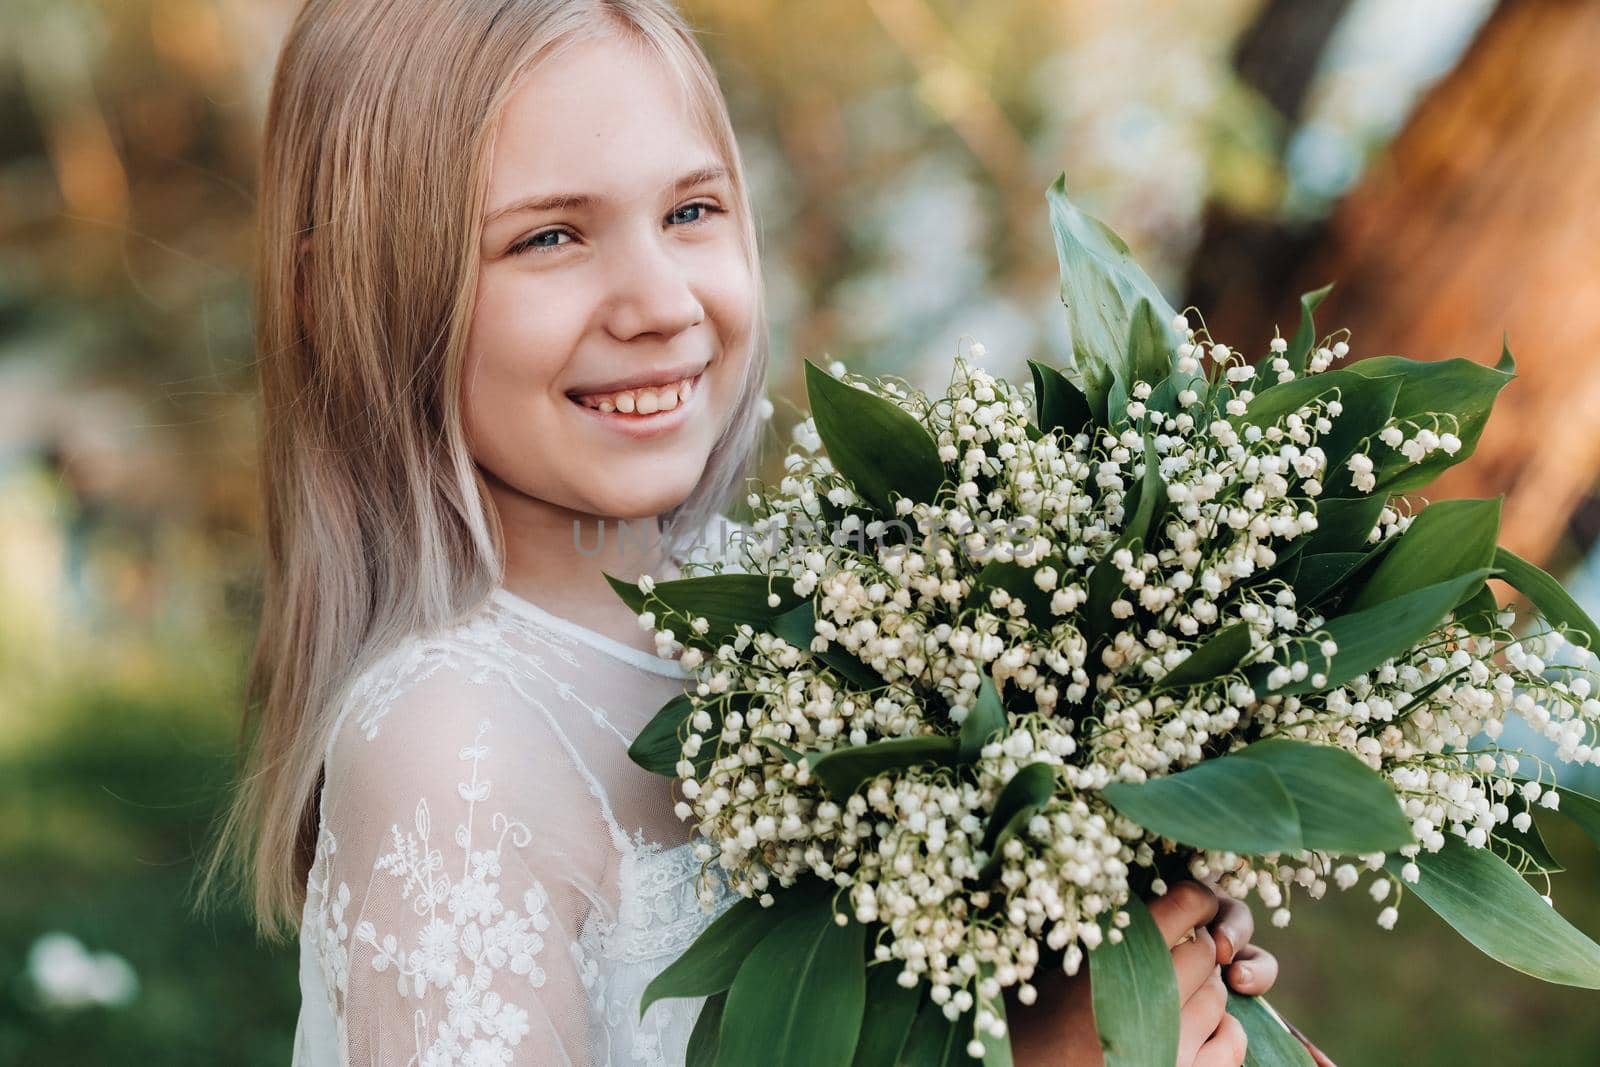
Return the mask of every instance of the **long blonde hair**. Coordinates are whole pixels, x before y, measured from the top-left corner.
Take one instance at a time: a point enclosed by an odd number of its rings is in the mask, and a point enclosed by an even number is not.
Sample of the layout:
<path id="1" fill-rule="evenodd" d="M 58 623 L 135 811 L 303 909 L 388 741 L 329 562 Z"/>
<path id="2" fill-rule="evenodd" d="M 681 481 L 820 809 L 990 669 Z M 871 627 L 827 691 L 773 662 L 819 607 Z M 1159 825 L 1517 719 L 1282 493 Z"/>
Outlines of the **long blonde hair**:
<path id="1" fill-rule="evenodd" d="M 730 176 L 756 295 L 748 372 L 734 413 L 691 496 L 661 519 L 661 540 L 675 552 L 705 527 L 743 477 L 761 424 L 757 410 L 766 377 L 767 331 L 754 216 L 725 100 L 692 30 L 668 0 L 308 0 L 290 29 L 274 72 L 261 157 L 255 310 L 262 405 L 260 472 L 265 500 L 264 600 L 241 728 L 237 785 L 202 873 L 196 904 L 203 910 L 222 876 L 234 876 L 262 937 L 277 938 L 297 928 L 315 838 L 322 758 L 342 700 L 359 672 L 407 636 L 450 624 L 480 606 L 501 576 L 501 534 L 481 476 L 468 453 L 460 415 L 463 351 L 474 303 L 482 203 L 498 115 L 525 72 L 576 41 L 610 32 L 651 50 L 677 76 Z"/>

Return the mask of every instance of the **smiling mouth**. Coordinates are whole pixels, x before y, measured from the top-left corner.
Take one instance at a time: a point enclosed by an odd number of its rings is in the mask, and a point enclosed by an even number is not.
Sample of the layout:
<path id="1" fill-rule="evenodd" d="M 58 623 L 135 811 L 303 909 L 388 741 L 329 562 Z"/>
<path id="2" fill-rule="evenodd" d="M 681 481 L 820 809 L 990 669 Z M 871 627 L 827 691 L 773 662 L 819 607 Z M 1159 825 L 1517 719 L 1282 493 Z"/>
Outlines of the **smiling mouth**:
<path id="1" fill-rule="evenodd" d="M 704 371 L 694 375 L 665 385 L 582 395 L 567 394 L 573 402 L 602 413 L 643 418 L 659 413 L 669 412 L 688 402 L 697 390 Z"/>

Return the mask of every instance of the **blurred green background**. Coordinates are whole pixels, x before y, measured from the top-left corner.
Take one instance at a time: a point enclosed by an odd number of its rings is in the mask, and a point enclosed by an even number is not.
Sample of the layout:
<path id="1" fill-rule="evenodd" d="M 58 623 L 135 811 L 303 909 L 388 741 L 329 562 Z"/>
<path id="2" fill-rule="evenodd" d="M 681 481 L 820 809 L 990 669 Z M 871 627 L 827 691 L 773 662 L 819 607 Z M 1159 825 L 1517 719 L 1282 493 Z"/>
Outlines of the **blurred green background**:
<path id="1" fill-rule="evenodd" d="M 1351 327 L 1353 353 L 1494 359 L 1506 328 L 1520 364 L 1475 459 L 1428 495 L 1507 495 L 1505 543 L 1563 576 L 1592 611 L 1600 607 L 1600 419 L 1600 222 L 1591 196 L 1600 183 L 1600 4 L 1541 0 L 1169 0 L 1158 2 L 887 0 L 684 0 L 726 88 L 754 186 L 772 320 L 776 424 L 766 474 L 793 421 L 804 359 L 834 358 L 938 388 L 961 334 L 984 341 L 999 372 L 1026 379 L 1025 359 L 1059 360 L 1067 345 L 1043 190 L 1063 170 L 1075 200 L 1121 232 L 1177 305 L 1197 303 L 1217 339 L 1263 351 L 1275 322 L 1292 331 L 1298 292 L 1338 279 L 1321 324 Z M 299 1000 L 293 947 L 259 945 L 236 910 L 203 925 L 189 917 L 192 879 L 229 777 L 256 592 L 257 536 L 249 282 L 254 174 L 263 104 L 277 47 L 297 5 L 289 0 L 5 0 L 0 5 L 0 1064 L 287 1063 Z M 1592 1064 L 1600 1061 L 1600 999 L 1519 976 L 1480 955 L 1410 900 L 1394 932 L 1380 930 L 1370 898 L 1333 894 L 1298 905 L 1291 926 L 1257 933 L 1284 965 L 1274 1003 L 1342 1064 Z M 1570 865 L 1551 890 L 1564 915 L 1600 936 L 1600 859 L 1562 819 L 1541 819 L 1555 854 Z M 1600 792 L 1594 775 L 1565 782 Z"/>

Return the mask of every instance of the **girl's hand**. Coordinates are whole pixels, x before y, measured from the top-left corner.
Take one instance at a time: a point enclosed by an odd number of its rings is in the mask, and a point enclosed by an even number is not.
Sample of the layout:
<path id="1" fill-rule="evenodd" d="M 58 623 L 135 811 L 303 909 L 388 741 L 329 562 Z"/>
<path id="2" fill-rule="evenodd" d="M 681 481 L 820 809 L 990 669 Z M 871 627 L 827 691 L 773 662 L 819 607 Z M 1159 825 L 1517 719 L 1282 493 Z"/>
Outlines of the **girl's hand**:
<path id="1" fill-rule="evenodd" d="M 1211 925 L 1220 916 L 1222 900 L 1211 886 L 1193 880 L 1175 884 L 1165 895 L 1149 902 L 1149 910 L 1172 953 L 1181 1007 L 1179 1052 L 1175 1067 L 1241 1067 L 1247 1042 L 1241 1025 L 1226 1011 L 1227 993 Z M 1094 1022 L 1089 967 L 1070 977 L 1054 967 L 1038 975 L 1039 1004 L 1031 1006 L 1007 1005 L 1014 1062 L 1020 1067 L 1103 1067 L 1104 1061 Z M 1236 901 L 1244 916 L 1232 908 L 1219 918 L 1231 960 L 1239 955 L 1234 947 L 1248 942 L 1251 926 L 1247 907 Z M 1255 973 L 1258 960 L 1269 955 L 1260 951 L 1239 960 L 1252 965 L 1243 972 L 1256 983 L 1265 975 L 1268 986 L 1276 975 L 1276 963 Z"/>

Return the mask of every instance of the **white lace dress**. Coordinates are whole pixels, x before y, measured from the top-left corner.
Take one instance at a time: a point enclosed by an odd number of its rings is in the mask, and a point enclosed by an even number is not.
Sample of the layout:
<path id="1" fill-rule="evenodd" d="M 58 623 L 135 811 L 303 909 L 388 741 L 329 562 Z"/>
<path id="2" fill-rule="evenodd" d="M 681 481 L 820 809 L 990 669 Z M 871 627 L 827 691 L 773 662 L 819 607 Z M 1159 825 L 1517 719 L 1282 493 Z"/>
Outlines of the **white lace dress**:
<path id="1" fill-rule="evenodd" d="M 680 1065 L 702 999 L 661 1000 L 639 1021 L 638 1006 L 643 987 L 736 898 L 717 875 L 715 907 L 708 914 L 698 902 L 689 826 L 673 816 L 671 783 L 632 764 L 625 749 L 649 718 L 686 684 L 680 665 L 581 627 L 499 588 L 481 611 L 451 631 L 414 638 L 363 675 L 345 706 L 327 753 L 319 829 L 299 936 L 301 1000 L 293 1067 L 364 1065 Z"/>

